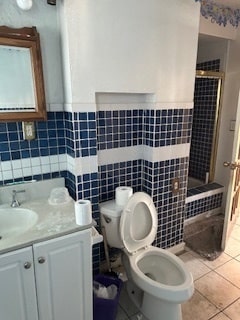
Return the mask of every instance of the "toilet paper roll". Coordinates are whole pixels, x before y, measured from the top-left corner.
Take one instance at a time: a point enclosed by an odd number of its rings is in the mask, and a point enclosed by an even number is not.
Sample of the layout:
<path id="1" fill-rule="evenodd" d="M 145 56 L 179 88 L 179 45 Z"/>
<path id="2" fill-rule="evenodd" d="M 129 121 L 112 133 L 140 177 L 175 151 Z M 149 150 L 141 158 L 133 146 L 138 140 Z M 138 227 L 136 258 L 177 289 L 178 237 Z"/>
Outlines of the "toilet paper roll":
<path id="1" fill-rule="evenodd" d="M 75 214 L 76 224 L 77 224 L 82 226 L 87 225 L 92 223 L 92 206 L 90 201 L 88 200 L 80 200 L 75 202 Z"/>
<path id="2" fill-rule="evenodd" d="M 119 206 L 125 206 L 128 201 L 128 199 L 132 196 L 133 192 L 133 189 L 131 187 L 121 186 L 122 187 L 117 187 L 115 190 L 115 194 L 116 204 Z"/>

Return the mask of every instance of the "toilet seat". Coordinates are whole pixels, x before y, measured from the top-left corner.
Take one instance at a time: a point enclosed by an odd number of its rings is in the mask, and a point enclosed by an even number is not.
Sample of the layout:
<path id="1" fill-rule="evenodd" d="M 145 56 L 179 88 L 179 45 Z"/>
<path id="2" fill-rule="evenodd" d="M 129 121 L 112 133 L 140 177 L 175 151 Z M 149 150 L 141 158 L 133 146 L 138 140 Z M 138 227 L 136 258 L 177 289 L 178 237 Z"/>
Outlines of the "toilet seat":
<path id="1" fill-rule="evenodd" d="M 151 245 L 155 238 L 157 232 L 158 222 L 156 209 L 153 202 L 151 197 L 147 194 L 143 192 L 135 192 L 130 198 L 124 208 L 121 216 L 120 223 L 120 236 L 123 242 L 125 248 L 128 252 L 132 254 L 145 247 Z"/>

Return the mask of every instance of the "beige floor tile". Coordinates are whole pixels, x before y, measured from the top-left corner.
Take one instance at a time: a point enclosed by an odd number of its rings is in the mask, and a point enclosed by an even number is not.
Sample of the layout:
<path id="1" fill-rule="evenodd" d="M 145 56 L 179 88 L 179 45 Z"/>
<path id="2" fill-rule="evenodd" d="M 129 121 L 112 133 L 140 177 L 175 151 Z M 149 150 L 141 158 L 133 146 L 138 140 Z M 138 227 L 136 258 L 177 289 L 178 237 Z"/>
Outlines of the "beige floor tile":
<path id="1" fill-rule="evenodd" d="M 239 320 L 240 318 L 240 299 L 239 299 L 230 306 L 226 309 L 225 308 L 224 312 L 231 320 Z"/>
<path id="2" fill-rule="evenodd" d="M 196 281 L 195 282 L 195 287 L 200 293 L 221 310 L 222 310 L 228 306 L 240 297 L 240 289 L 239 289 L 232 284 L 214 271 L 212 271 Z"/>
<path id="3" fill-rule="evenodd" d="M 128 320 L 129 318 L 123 309 L 119 306 L 118 307 L 116 320 Z"/>
<path id="4" fill-rule="evenodd" d="M 191 320 L 195 319 L 200 320 L 206 320 L 213 316 L 219 312 L 219 310 L 204 297 L 196 290 L 195 290 L 194 294 L 190 300 L 183 304 L 182 305 L 182 310 L 183 320 Z"/>
<path id="5" fill-rule="evenodd" d="M 202 256 L 201 256 L 196 252 L 187 247 L 186 248 L 186 252 L 190 253 L 192 256 L 201 261 L 204 259 Z"/>
<path id="6" fill-rule="evenodd" d="M 240 225 L 240 216 L 237 217 L 239 218 L 237 218 L 235 223 L 236 225 Z"/>
<path id="7" fill-rule="evenodd" d="M 211 271 L 211 269 L 209 268 L 199 260 L 194 257 L 190 252 L 186 252 L 178 257 L 185 263 L 188 270 L 192 273 L 193 277 L 194 280 L 198 279 L 204 275 Z"/>
<path id="8" fill-rule="evenodd" d="M 202 258 L 198 253 L 194 251 L 187 247 L 186 248 L 186 249 L 184 253 L 181 254 L 184 255 L 185 253 L 189 253 L 196 259 L 201 260 Z"/>
<path id="9" fill-rule="evenodd" d="M 230 318 L 226 316 L 222 311 L 221 313 L 220 313 L 212 318 L 210 319 L 213 320 L 229 320 Z"/>
<path id="10" fill-rule="evenodd" d="M 227 245 L 224 251 L 227 254 L 233 257 L 235 257 L 239 255 L 240 255 L 240 241 L 239 241 L 235 239 L 230 237 L 229 241 L 228 239 Z"/>
<path id="11" fill-rule="evenodd" d="M 240 223 L 240 220 L 237 220 L 240 218 L 237 218 L 233 226 L 233 230 L 236 229 L 238 229 L 240 227 L 238 223 L 236 222 L 239 221 Z"/>
<path id="12" fill-rule="evenodd" d="M 240 226 L 235 224 L 235 226 L 234 226 L 232 231 L 231 233 L 231 237 L 239 241 L 240 241 Z"/>
<path id="13" fill-rule="evenodd" d="M 240 261 L 240 255 L 234 258 L 237 260 Z"/>
<path id="14" fill-rule="evenodd" d="M 127 290 L 125 284 L 124 284 L 120 294 L 120 299 L 119 303 L 120 305 L 124 310 L 127 314 L 129 316 L 131 316 L 137 313 L 138 311 L 137 307 L 134 304 L 131 300 L 127 292 Z"/>
<path id="15" fill-rule="evenodd" d="M 145 320 L 149 320 L 142 315 L 140 314 L 142 313 L 137 313 L 137 314 L 131 317 L 130 319 L 133 320 L 140 320 L 138 319 Z"/>
<path id="16" fill-rule="evenodd" d="M 238 261 L 234 259 L 231 260 L 215 270 L 215 271 L 240 289 L 240 261 Z"/>
<path id="17" fill-rule="evenodd" d="M 215 269 L 224 264 L 232 259 L 232 257 L 223 252 L 222 252 L 220 256 L 216 259 L 212 261 L 210 261 L 204 258 L 202 258 L 199 260 L 205 264 L 205 265 L 214 270 Z"/>

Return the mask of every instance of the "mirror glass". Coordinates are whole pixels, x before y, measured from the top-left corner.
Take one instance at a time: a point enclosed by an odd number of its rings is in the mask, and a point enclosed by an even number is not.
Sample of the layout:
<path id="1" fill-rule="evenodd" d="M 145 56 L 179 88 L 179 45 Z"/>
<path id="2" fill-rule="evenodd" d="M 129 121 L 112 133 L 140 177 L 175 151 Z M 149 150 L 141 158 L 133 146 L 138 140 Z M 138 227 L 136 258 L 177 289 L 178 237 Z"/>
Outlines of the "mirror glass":
<path id="1" fill-rule="evenodd" d="M 42 64 L 39 36 L 35 27 L 29 28 L 14 29 L 3 26 L 0 29 L 0 121 L 46 120 L 46 107 L 44 90 Z"/>
<path id="2" fill-rule="evenodd" d="M 10 111 L 19 112 L 24 109 L 34 111 L 36 103 L 35 99 L 35 95 L 33 81 L 33 75 L 31 65 L 31 61 L 30 50 L 27 48 L 21 48 L 1 45 L 0 50 L 0 110 L 6 110 Z"/>

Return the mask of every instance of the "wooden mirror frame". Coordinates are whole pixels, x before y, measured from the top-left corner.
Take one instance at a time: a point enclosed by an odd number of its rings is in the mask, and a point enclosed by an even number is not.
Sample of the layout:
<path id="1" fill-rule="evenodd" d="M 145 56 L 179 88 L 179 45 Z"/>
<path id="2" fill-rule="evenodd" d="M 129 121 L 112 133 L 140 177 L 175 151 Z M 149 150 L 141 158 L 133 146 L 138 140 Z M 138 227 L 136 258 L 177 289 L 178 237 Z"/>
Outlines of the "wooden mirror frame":
<path id="1" fill-rule="evenodd" d="M 23 121 L 46 120 L 47 117 L 44 85 L 41 52 L 39 35 L 37 31 L 36 27 L 29 28 L 27 27 L 16 29 L 5 26 L 0 26 L 0 45 L 29 48 L 30 52 L 33 77 L 33 84 L 35 92 L 35 111 L 11 112 L 0 112 L 0 121 L 4 122 L 11 121 Z"/>

